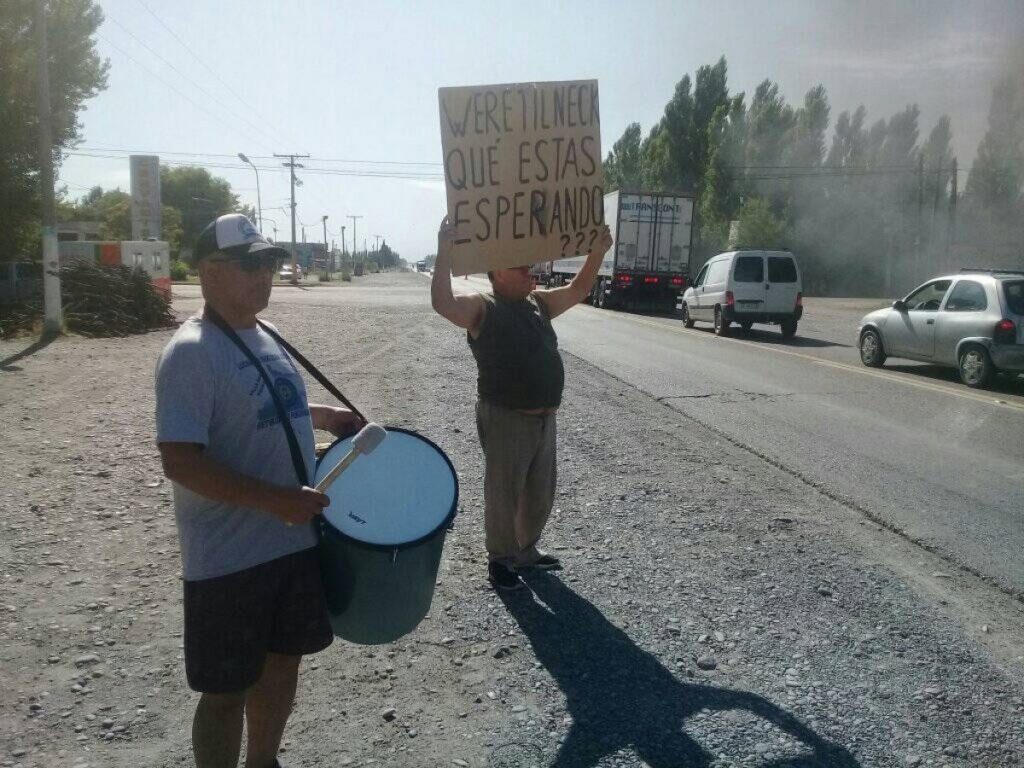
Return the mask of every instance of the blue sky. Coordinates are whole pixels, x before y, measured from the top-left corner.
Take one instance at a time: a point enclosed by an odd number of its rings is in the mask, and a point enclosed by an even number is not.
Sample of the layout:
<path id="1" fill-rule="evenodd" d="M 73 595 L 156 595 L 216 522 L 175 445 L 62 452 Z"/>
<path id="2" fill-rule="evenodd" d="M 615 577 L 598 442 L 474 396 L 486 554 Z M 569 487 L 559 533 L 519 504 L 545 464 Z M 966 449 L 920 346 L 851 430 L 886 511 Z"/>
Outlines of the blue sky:
<path id="1" fill-rule="evenodd" d="M 96 42 L 111 64 L 109 87 L 81 114 L 83 143 L 59 170 L 72 198 L 96 184 L 128 190 L 127 150 L 154 152 L 164 161 L 210 163 L 212 172 L 227 179 L 246 202 L 256 202 L 255 175 L 235 157 L 243 151 L 259 165 L 266 233 L 289 240 L 288 177 L 272 153 L 311 153 L 297 196 L 299 218 L 308 224 L 307 239 L 322 239 L 321 215 L 328 215 L 329 236 L 339 241 L 342 223 L 351 249 L 350 214 L 358 214 L 359 247 L 379 234 L 411 262 L 435 250 L 437 224 L 445 212 L 436 88 L 443 86 L 596 78 L 601 88 L 603 146 L 605 153 L 630 121 L 639 121 L 645 132 L 657 121 L 678 79 L 724 54 L 730 65 L 730 90 L 751 92 L 765 76 L 776 80 L 792 104 L 819 81 L 829 92 L 834 115 L 864 103 L 872 122 L 916 101 L 922 109 L 922 140 L 942 112 L 950 113 L 961 166 L 968 164 L 985 129 L 992 79 L 1011 69 L 1012 43 L 1021 39 L 1024 4 L 1010 0 L 905 2 L 780 1 L 650 2 L 333 2 L 329 0 L 175 0 L 100 0 L 107 17 Z"/>

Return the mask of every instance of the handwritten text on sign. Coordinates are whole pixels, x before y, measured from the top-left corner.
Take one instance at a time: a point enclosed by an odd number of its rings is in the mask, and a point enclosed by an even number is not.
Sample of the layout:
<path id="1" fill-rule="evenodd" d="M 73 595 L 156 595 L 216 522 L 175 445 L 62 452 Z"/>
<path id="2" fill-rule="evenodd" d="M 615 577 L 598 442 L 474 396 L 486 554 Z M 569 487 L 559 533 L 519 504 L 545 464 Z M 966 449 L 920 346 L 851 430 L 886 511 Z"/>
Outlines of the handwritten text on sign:
<path id="1" fill-rule="evenodd" d="M 596 80 L 439 88 L 441 128 L 449 220 L 456 225 L 459 234 L 453 254 L 454 273 L 458 275 L 536 263 L 588 252 L 604 224 L 598 85 Z"/>

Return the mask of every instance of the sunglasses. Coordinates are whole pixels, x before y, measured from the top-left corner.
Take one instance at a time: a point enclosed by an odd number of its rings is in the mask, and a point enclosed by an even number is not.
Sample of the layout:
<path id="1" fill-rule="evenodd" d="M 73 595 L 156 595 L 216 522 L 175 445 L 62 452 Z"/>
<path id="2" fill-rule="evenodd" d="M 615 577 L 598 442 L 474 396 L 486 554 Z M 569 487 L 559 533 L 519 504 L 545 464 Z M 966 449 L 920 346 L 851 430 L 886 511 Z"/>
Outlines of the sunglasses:
<path id="1" fill-rule="evenodd" d="M 237 263 L 243 272 L 254 273 L 262 271 L 277 271 L 283 262 L 283 258 L 273 255 L 247 254 L 245 255 L 220 257 L 216 258 L 210 258 L 209 261 L 219 263 Z"/>

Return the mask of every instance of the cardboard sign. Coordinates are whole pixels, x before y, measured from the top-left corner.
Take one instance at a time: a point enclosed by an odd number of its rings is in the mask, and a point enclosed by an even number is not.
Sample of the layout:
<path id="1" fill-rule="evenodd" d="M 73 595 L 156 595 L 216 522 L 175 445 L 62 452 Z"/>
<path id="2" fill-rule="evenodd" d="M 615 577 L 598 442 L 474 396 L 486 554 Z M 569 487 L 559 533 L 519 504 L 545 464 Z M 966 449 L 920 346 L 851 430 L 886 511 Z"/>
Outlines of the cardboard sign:
<path id="1" fill-rule="evenodd" d="M 453 254 L 453 274 L 462 275 L 537 263 L 587 253 L 604 226 L 602 158 L 597 80 L 439 88 L 441 132 L 449 219 L 459 230 Z"/>

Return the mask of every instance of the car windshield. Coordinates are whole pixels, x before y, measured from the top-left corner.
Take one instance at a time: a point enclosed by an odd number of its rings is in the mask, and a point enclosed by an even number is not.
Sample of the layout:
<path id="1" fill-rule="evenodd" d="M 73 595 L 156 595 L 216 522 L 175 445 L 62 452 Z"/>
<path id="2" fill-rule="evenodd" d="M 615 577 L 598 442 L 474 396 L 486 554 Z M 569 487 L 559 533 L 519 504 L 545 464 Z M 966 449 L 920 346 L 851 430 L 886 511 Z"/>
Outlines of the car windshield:
<path id="1" fill-rule="evenodd" d="M 763 282 L 763 258 L 760 256 L 741 256 L 737 258 L 734 270 L 734 277 L 737 282 L 750 282 L 752 283 Z"/>
<path id="2" fill-rule="evenodd" d="M 934 311 L 938 309 L 945 294 L 951 284 L 951 280 L 939 280 L 924 286 L 906 298 L 905 303 L 910 310 Z"/>
<path id="3" fill-rule="evenodd" d="M 1014 314 L 1019 315 L 1024 315 L 1024 280 L 1016 280 L 1004 282 L 1004 293 L 1009 310 Z"/>

